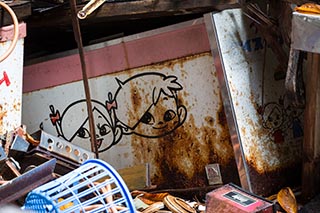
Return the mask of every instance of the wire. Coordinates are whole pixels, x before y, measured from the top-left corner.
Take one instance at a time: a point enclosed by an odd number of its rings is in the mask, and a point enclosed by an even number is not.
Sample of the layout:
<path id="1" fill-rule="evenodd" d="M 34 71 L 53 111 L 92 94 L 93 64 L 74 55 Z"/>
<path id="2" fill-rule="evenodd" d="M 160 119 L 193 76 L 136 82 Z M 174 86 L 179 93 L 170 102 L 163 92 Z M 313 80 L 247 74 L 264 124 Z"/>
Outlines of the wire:
<path id="1" fill-rule="evenodd" d="M 18 40 L 19 30 L 18 21 L 17 17 L 14 12 L 8 5 L 1 1 L 0 2 L 0 6 L 4 8 L 10 15 L 12 19 L 14 27 L 14 34 L 13 39 L 9 47 L 3 55 L 1 55 L 0 59 L 0 63 L 4 60 L 11 54 L 14 49 L 16 45 Z"/>

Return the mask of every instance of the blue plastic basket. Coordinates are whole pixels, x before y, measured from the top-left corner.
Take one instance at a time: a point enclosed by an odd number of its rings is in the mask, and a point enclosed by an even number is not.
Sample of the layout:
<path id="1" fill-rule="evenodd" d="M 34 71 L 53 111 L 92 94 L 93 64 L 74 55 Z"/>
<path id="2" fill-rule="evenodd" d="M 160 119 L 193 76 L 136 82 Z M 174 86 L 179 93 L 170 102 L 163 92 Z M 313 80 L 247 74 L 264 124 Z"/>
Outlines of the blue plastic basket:
<path id="1" fill-rule="evenodd" d="M 28 194 L 22 209 L 34 212 L 49 213 L 90 212 L 109 212 L 113 213 L 118 212 L 135 212 L 135 208 L 133 204 L 132 198 L 127 187 L 122 179 L 116 171 L 107 163 L 101 160 L 93 159 L 86 161 L 78 168 L 69 173 L 43 185 L 35 189 Z"/>

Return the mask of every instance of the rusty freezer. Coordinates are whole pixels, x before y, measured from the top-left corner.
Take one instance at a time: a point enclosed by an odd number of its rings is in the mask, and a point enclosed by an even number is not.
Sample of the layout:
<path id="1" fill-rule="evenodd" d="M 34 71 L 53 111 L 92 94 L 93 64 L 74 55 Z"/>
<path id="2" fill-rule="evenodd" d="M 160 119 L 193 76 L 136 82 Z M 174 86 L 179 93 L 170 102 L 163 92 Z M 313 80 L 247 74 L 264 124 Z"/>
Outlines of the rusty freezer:
<path id="1" fill-rule="evenodd" d="M 205 15 L 205 20 L 222 94 L 240 178 L 242 187 L 254 193 L 261 195 L 270 195 L 285 186 L 296 186 L 300 183 L 301 167 L 301 147 L 303 135 L 303 110 L 294 108 L 286 104 L 284 82 L 285 71 L 280 68 L 282 63 L 288 63 L 277 59 L 269 47 L 266 47 L 263 37 L 256 29 L 251 21 L 242 13 L 241 9 L 234 9 Z"/>
<path id="2" fill-rule="evenodd" d="M 208 185 L 205 169 L 206 164 L 219 163 L 223 182 L 230 182 L 239 183 L 238 174 L 228 128 L 222 103 L 219 86 L 204 22 L 202 18 L 163 28 L 86 47 L 86 58 L 90 80 L 89 80 L 98 141 L 100 158 L 106 161 L 118 169 L 147 164 L 150 165 L 151 184 L 156 185 L 160 188 L 181 188 L 202 187 Z M 23 122 L 27 127 L 29 132 L 36 131 L 40 128 L 49 133 L 90 149 L 88 126 L 81 75 L 79 58 L 72 50 L 24 67 Z"/>

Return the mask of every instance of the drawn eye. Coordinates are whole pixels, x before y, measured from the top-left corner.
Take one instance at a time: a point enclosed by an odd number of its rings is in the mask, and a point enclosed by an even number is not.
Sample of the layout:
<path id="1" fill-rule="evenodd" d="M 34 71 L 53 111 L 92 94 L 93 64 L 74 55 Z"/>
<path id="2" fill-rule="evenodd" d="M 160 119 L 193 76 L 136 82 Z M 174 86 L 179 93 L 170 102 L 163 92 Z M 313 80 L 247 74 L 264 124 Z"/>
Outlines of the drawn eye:
<path id="1" fill-rule="evenodd" d="M 164 121 L 168 122 L 169 121 L 173 119 L 176 115 L 176 114 L 173 110 L 169 110 L 165 112 L 164 117 Z"/>
<path id="2" fill-rule="evenodd" d="M 151 113 L 147 112 L 142 116 L 141 121 L 142 123 L 149 124 L 153 124 L 154 122 L 154 118 Z"/>
<path id="3" fill-rule="evenodd" d="M 103 136 L 107 134 L 111 131 L 108 125 L 107 124 L 103 124 L 101 127 L 97 127 L 99 128 L 99 132 L 101 136 Z M 109 132 L 108 130 L 109 128 Z"/>
<path id="4" fill-rule="evenodd" d="M 81 138 L 89 138 L 90 137 L 90 133 L 86 128 L 82 127 L 77 131 L 77 136 Z"/>

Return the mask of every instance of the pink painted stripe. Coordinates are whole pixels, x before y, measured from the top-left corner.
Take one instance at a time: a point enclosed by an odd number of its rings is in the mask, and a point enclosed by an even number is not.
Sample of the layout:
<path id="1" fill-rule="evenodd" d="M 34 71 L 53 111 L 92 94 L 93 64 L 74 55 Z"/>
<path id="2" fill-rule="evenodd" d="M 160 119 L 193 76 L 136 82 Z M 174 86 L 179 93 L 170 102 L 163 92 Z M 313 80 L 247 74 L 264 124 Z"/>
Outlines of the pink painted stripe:
<path id="1" fill-rule="evenodd" d="M 183 28 L 138 39 L 128 41 L 89 51 L 86 52 L 86 60 L 88 76 L 90 78 L 100 76 L 106 74 L 150 64 L 177 58 L 199 53 L 210 51 L 209 41 L 204 23 L 194 24 Z M 68 56 L 47 61 L 31 65 L 24 67 L 23 92 L 29 92 L 81 80 L 82 79 L 80 59 L 78 54 Z"/>
<path id="2" fill-rule="evenodd" d="M 14 25 L 9 25 L 0 28 L 0 42 L 4 42 L 10 40 L 12 40 L 14 36 Z M 26 24 L 24 22 L 20 22 L 18 28 L 19 28 L 18 32 L 19 32 L 18 38 L 24 38 L 26 35 Z"/>

